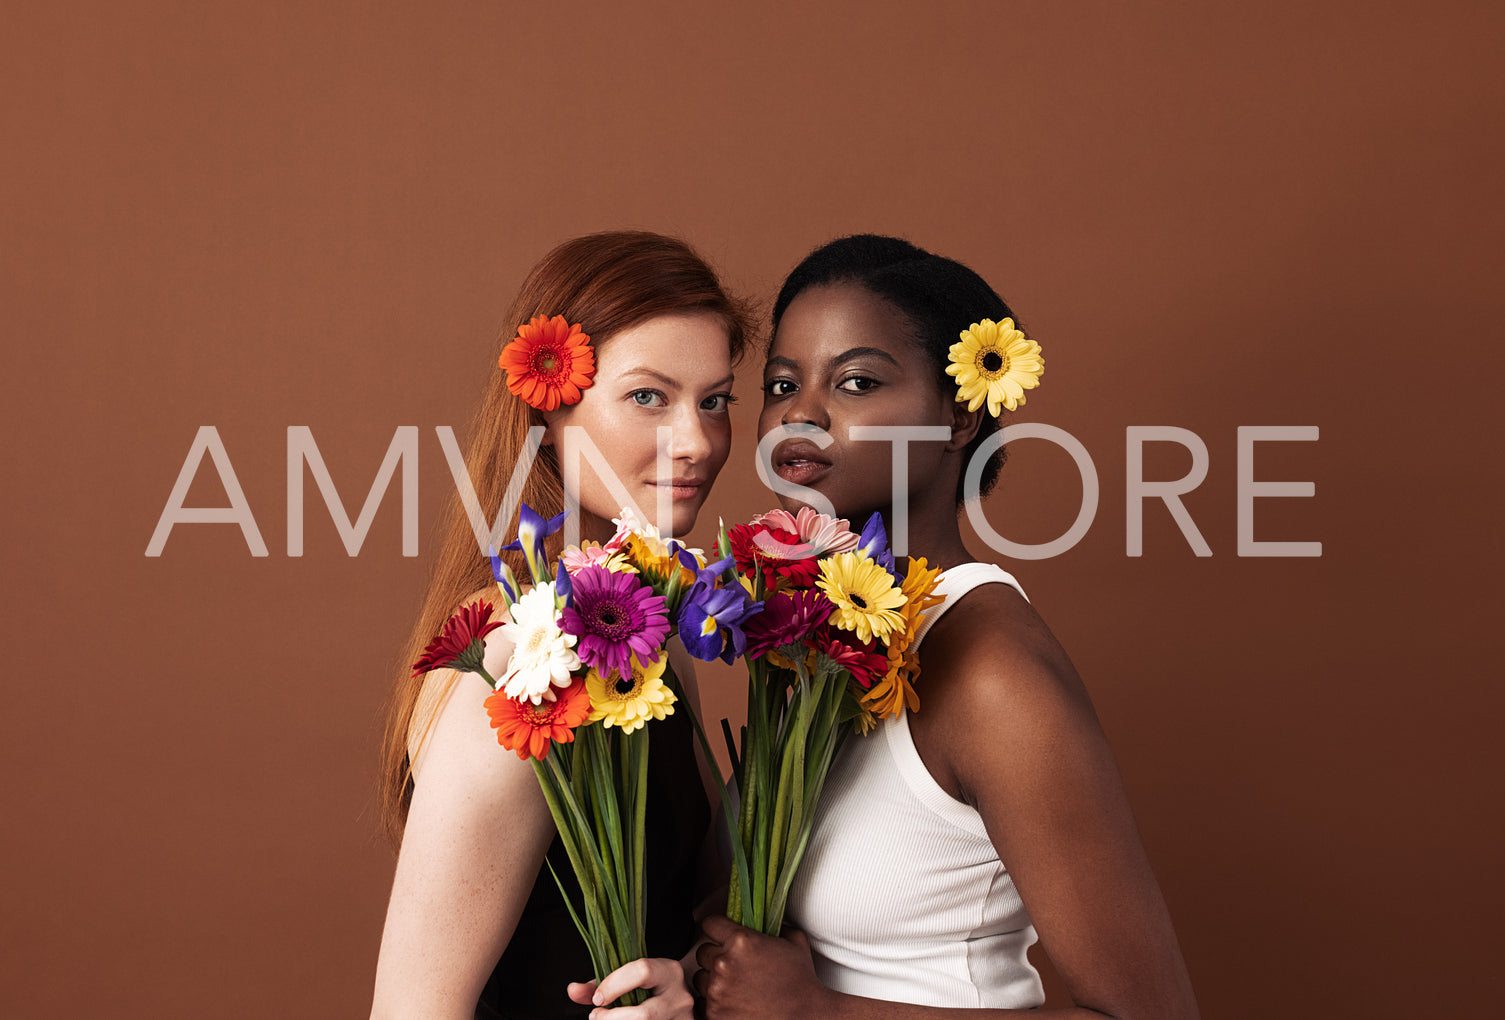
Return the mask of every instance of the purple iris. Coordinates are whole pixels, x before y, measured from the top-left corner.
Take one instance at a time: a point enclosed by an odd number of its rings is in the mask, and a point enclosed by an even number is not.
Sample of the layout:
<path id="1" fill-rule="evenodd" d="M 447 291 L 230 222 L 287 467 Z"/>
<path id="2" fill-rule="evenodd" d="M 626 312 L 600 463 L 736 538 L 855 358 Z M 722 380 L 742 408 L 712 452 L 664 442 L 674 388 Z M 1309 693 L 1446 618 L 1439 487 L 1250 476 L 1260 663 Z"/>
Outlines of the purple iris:
<path id="1" fill-rule="evenodd" d="M 615 669 L 623 678 L 630 675 L 632 654 L 645 662 L 656 658 L 667 639 L 669 628 L 665 598 L 655 594 L 632 573 L 614 573 L 600 566 L 586 566 L 572 577 L 571 605 L 560 611 L 559 624 L 561 631 L 580 637 L 577 649 L 580 659 L 604 677 Z"/>
<path id="2" fill-rule="evenodd" d="M 547 563 L 544 558 L 544 540 L 561 528 L 568 511 L 564 511 L 552 518 L 546 520 L 524 502 L 519 509 L 518 538 L 502 547 L 503 550 L 514 550 L 523 552 L 535 582 L 540 584 L 548 579 Z"/>
<path id="3" fill-rule="evenodd" d="M 860 536 L 856 552 L 864 554 L 871 560 L 884 567 L 892 576 L 896 576 L 896 565 L 880 513 L 874 512 L 867 522 Z"/>
<path id="4" fill-rule="evenodd" d="M 801 641 L 807 635 L 828 618 L 834 609 L 833 604 L 821 591 L 811 589 L 776 593 L 764 601 L 762 611 L 745 626 L 748 656 L 755 658 L 771 650 Z"/>
<path id="5" fill-rule="evenodd" d="M 718 657 L 729 664 L 746 652 L 747 639 L 741 625 L 763 609 L 762 604 L 752 601 L 735 580 L 723 588 L 715 588 L 715 580 L 732 561 L 727 559 L 710 565 L 702 570 L 681 604 L 677 618 L 678 632 L 684 647 L 694 658 L 708 662 Z"/>

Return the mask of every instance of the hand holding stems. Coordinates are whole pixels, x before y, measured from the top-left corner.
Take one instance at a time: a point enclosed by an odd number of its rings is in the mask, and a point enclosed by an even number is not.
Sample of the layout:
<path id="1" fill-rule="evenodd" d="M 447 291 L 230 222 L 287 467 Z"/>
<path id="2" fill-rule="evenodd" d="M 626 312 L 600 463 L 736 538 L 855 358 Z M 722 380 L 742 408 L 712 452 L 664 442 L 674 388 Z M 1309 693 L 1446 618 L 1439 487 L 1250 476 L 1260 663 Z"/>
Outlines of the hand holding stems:
<path id="1" fill-rule="evenodd" d="M 599 982 L 571 983 L 568 987 L 569 998 L 577 1004 L 604 1007 L 633 989 L 646 989 L 651 996 L 639 1005 L 594 1009 L 590 1015 L 593 1020 L 693 1020 L 694 999 L 686 983 L 684 968 L 679 961 L 662 958 L 646 958 L 632 961 L 609 974 Z"/>
<path id="2" fill-rule="evenodd" d="M 713 1020 L 769 1020 L 773 1018 L 805 1018 L 829 1016 L 827 1005 L 834 994 L 817 977 L 809 944 L 803 932 L 786 928 L 783 937 L 767 936 L 722 917 L 710 917 L 701 925 L 707 940 L 697 950 L 699 969 L 694 978 L 697 991 L 706 999 L 706 1015 Z"/>

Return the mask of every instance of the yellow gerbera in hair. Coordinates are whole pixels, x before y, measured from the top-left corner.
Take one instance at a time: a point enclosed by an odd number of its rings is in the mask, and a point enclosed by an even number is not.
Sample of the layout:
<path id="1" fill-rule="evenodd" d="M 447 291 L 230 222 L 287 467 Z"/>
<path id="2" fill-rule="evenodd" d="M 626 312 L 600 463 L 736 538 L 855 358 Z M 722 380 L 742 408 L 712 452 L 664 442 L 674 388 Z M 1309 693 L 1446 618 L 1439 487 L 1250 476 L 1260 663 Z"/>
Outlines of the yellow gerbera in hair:
<path id="1" fill-rule="evenodd" d="M 832 625 L 855 633 L 860 641 L 884 638 L 905 623 L 900 610 L 905 602 L 905 596 L 889 573 L 879 564 L 856 552 L 847 552 L 821 560 L 817 585 L 830 599 L 835 607 L 829 619 Z"/>
<path id="2" fill-rule="evenodd" d="M 591 704 L 589 722 L 602 721 L 605 727 L 619 726 L 625 734 L 632 732 L 651 719 L 660 720 L 672 713 L 676 695 L 661 681 L 667 662 L 667 654 L 663 653 L 654 661 L 645 665 L 633 654 L 631 661 L 631 676 L 623 678 L 614 668 L 605 679 L 594 667 L 586 674 L 585 681 Z"/>
<path id="3" fill-rule="evenodd" d="M 969 411 L 975 411 L 986 402 L 989 414 L 996 418 L 1004 408 L 1012 411 L 1026 402 L 1024 391 L 1037 386 L 1043 371 L 1043 359 L 1040 346 L 1016 328 L 1011 318 L 1005 318 L 1000 324 L 986 318 L 960 333 L 960 340 L 949 348 L 949 363 L 944 370 L 956 379 L 958 385 L 957 402 L 967 402 Z"/>

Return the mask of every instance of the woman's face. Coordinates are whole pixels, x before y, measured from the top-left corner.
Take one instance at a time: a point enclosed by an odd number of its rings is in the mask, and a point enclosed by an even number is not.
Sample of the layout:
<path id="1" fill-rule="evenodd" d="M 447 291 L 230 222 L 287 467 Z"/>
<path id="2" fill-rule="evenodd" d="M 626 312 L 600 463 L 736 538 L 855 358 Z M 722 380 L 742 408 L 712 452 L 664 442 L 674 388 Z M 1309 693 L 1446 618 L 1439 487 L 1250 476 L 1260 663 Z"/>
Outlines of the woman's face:
<path id="1" fill-rule="evenodd" d="M 783 424 L 812 424 L 825 430 L 835 440 L 823 449 L 798 439 L 782 441 L 772 452 L 773 470 L 784 480 L 814 489 L 830 500 L 838 516 L 857 522 L 891 505 L 893 494 L 893 442 L 851 440 L 848 429 L 853 426 L 953 425 L 953 394 L 940 392 L 934 366 L 911 338 L 907 320 L 897 308 L 856 284 L 837 284 L 804 290 L 789 304 L 779 324 L 764 372 L 764 401 L 759 423 L 760 436 Z M 908 443 L 908 477 L 905 484 L 912 504 L 931 487 L 948 444 L 931 441 Z M 792 497 L 780 497 L 787 510 L 801 504 Z"/>
<path id="2" fill-rule="evenodd" d="M 622 492 L 614 492 L 581 450 L 580 431 L 592 442 L 631 501 L 663 532 L 681 536 L 689 531 L 727 457 L 731 438 L 729 408 L 733 375 L 727 327 L 713 312 L 660 315 L 616 334 L 596 350 L 597 367 L 593 383 L 578 403 L 545 415 L 549 428 L 547 441 L 555 444 L 562 464 L 579 463 L 579 495 L 585 536 L 612 530 L 609 521 L 623 509 Z M 662 467 L 658 455 L 658 430 L 665 426 L 671 430 Z M 661 492 L 667 494 L 671 520 L 657 520 Z"/>

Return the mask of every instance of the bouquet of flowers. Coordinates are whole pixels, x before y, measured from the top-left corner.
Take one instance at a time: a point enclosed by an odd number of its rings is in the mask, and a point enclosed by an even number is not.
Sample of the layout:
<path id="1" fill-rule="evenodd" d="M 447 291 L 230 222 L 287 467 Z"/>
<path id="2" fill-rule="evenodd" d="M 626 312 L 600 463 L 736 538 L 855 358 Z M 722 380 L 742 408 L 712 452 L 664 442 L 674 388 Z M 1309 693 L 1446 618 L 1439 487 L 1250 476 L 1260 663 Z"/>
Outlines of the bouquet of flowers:
<path id="1" fill-rule="evenodd" d="M 764 607 L 745 626 L 749 675 L 747 724 L 742 733 L 741 755 L 730 747 L 741 797 L 727 914 L 730 919 L 769 935 L 780 932 L 788 893 L 806 845 L 823 784 L 840 741 L 852 728 L 864 734 L 905 707 L 919 709 L 913 685 L 919 666 L 910 648 L 924 609 L 943 600 L 933 593 L 940 571 L 913 557 L 903 577 L 898 576 L 880 515 L 874 514 L 860 535 L 852 532 L 847 523 L 806 508 L 793 515 L 781 509 L 766 513 L 722 536 L 722 554 L 731 556 L 745 591 Z"/>
<path id="2" fill-rule="evenodd" d="M 627 509 L 608 543 L 567 548 L 552 567 L 544 555 L 544 538 L 561 528 L 564 514 L 547 521 L 524 504 L 517 540 L 505 547 L 522 551 L 534 584 L 526 592 L 496 552 L 491 564 L 509 619 L 494 621 L 488 601 L 461 607 L 414 665 L 415 673 L 442 667 L 479 674 L 494 690 L 484 703 L 502 746 L 531 761 L 584 898 L 584 919 L 564 895 L 574 922 L 588 946 L 598 980 L 627 962 L 645 956 L 644 847 L 649 732 L 645 724 L 672 715 L 679 698 L 678 682 L 668 664 L 667 642 L 677 633 L 692 656 L 733 660 L 746 646 L 740 625 L 760 609 L 739 585 L 718 583 L 731 561 L 706 566 L 698 552 L 662 538 Z M 501 677 L 493 677 L 484 666 L 484 637 L 498 628 L 515 647 Z M 628 1005 L 642 1001 L 642 991 L 623 997 Z"/>

